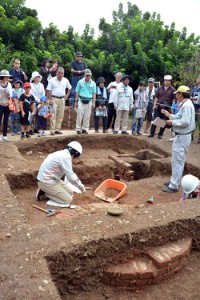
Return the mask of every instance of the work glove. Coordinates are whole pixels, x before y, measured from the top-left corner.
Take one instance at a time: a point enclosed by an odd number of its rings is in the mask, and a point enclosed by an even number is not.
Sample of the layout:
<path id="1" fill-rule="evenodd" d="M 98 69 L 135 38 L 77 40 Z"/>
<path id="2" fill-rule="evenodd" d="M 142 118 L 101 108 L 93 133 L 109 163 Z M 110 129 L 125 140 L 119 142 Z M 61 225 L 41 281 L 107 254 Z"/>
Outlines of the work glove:
<path id="1" fill-rule="evenodd" d="M 81 183 L 78 187 L 81 191 L 83 194 L 85 192 L 85 188 L 83 184 Z"/>

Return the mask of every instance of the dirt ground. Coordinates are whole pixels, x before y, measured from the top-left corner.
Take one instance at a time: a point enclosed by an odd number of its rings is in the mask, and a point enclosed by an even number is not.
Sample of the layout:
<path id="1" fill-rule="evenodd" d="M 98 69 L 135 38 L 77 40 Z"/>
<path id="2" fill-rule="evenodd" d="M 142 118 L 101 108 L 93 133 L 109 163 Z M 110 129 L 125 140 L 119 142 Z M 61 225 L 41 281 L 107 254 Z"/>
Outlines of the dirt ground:
<path id="1" fill-rule="evenodd" d="M 25 299 L 73 299 L 92 300 L 111 299 L 115 300 L 142 299 L 149 299 L 178 300 L 187 299 L 196 300 L 200 298 L 200 279 L 199 275 L 200 259 L 200 252 L 194 251 L 190 257 L 190 263 L 184 270 L 167 281 L 157 285 L 149 286 L 136 290 L 126 290 L 109 287 L 100 283 L 97 276 L 101 268 L 113 260 L 107 255 L 116 243 L 116 261 L 121 254 L 125 255 L 128 246 L 124 247 L 119 239 L 123 240 L 122 233 L 133 232 L 141 238 L 146 230 L 158 226 L 157 231 L 149 241 L 148 247 L 170 240 L 167 231 L 171 232 L 175 220 L 187 220 L 187 211 L 184 207 L 188 207 L 188 218 L 195 218 L 200 212 L 200 205 L 196 210 L 194 202 L 184 204 L 180 206 L 177 202 L 181 195 L 181 191 L 174 194 L 166 194 L 162 192 L 163 182 L 169 179 L 170 175 L 171 143 L 167 140 L 171 137 L 168 131 L 162 141 L 155 138 L 149 139 L 144 135 L 140 137 L 127 136 L 101 135 L 90 134 L 86 136 L 77 137 L 73 131 L 65 131 L 62 137 L 50 137 L 42 138 L 32 137 L 30 141 L 20 142 L 16 137 L 10 138 L 11 142 L 0 144 L 1 194 L 0 211 L 1 215 L 0 222 L 1 267 L 0 272 L 0 299 L 12 300 Z M 80 164 L 74 166 L 74 170 L 89 189 L 84 195 L 75 193 L 73 203 L 77 205 L 76 210 L 61 209 L 59 214 L 48 218 L 46 214 L 32 207 L 32 205 L 38 205 L 43 208 L 47 208 L 46 202 L 35 202 L 35 192 L 37 187 L 36 176 L 40 165 L 48 153 L 61 149 L 65 144 L 75 139 L 82 143 L 84 151 Z M 114 178 L 117 173 L 115 164 L 108 159 L 109 155 L 117 156 L 123 153 L 134 155 L 145 149 L 161 155 L 162 159 L 155 159 L 141 160 L 136 167 L 130 158 L 123 158 L 128 162 L 133 164 L 134 171 L 140 173 L 140 180 L 128 181 L 123 181 L 127 186 L 127 194 L 115 203 L 123 207 L 124 213 L 118 219 L 105 215 L 108 207 L 114 205 L 105 202 L 94 196 L 94 191 L 102 181 L 110 177 Z M 87 257 L 83 258 L 85 289 L 81 279 L 69 279 L 73 274 L 73 269 L 85 243 L 90 239 L 94 242 L 103 238 L 107 244 L 102 248 L 105 252 L 105 261 L 100 262 L 101 253 L 94 259 L 87 261 Z M 195 140 L 192 144 L 188 153 L 185 172 L 191 172 L 195 175 L 200 177 L 199 153 L 199 145 Z M 177 223 L 176 232 L 172 238 L 177 239 L 185 234 L 179 228 L 182 223 Z M 150 204 L 146 201 L 153 196 L 155 204 Z M 69 288 L 77 280 L 77 288 Z M 74 253 L 65 258 L 64 252 Z M 162 230 L 163 223 L 168 230 Z M 56 262 L 56 253 L 60 253 Z M 193 207 L 189 216 L 190 205 Z"/>

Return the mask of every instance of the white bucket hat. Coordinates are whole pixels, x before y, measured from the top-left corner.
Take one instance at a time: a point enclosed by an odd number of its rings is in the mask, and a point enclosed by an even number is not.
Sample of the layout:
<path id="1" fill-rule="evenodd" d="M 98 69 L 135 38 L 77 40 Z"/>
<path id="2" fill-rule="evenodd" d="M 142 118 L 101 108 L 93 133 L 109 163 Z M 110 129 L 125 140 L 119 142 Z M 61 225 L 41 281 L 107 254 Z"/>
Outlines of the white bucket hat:
<path id="1" fill-rule="evenodd" d="M 34 71 L 32 74 L 32 76 L 30 80 L 30 83 L 33 82 L 36 77 L 40 77 L 40 82 L 42 78 L 42 76 L 38 73 L 40 72 Z"/>
<path id="2" fill-rule="evenodd" d="M 172 80 L 172 76 L 170 75 L 165 75 L 164 78 L 164 80 L 168 80 L 171 81 Z"/>

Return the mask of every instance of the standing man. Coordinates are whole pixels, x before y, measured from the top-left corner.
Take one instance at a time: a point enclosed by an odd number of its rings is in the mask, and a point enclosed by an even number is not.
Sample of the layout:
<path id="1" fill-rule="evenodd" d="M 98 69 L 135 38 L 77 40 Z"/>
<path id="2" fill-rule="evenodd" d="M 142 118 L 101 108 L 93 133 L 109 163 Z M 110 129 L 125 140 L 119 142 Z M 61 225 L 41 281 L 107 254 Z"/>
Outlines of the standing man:
<path id="1" fill-rule="evenodd" d="M 121 123 L 121 134 L 126 134 L 126 135 L 130 134 L 127 131 L 128 127 L 129 111 L 131 111 L 133 107 L 133 91 L 131 87 L 129 85 L 130 80 L 130 76 L 128 75 L 124 75 L 121 79 L 122 84 L 118 86 L 117 90 L 116 91 L 114 103 L 114 107 L 116 111 L 116 119 L 114 127 L 114 134 L 118 134 L 118 132 L 120 128 L 120 121 Z"/>
<path id="2" fill-rule="evenodd" d="M 164 78 L 164 83 L 162 87 L 160 87 L 156 93 L 155 98 L 153 109 L 154 113 L 154 118 L 155 120 L 158 116 L 159 117 L 162 119 L 166 119 L 166 117 L 163 113 L 162 115 L 161 109 L 164 108 L 169 112 L 174 101 L 175 97 L 174 92 L 175 92 L 175 88 L 171 85 L 172 80 L 172 76 L 170 75 L 165 75 Z M 150 131 L 150 135 L 148 136 L 149 138 L 154 137 L 157 125 L 152 124 Z M 162 139 L 163 134 L 166 127 L 166 125 L 164 128 L 160 128 L 160 130 L 158 134 L 158 138 L 161 139 Z"/>
<path id="3" fill-rule="evenodd" d="M 78 81 L 84 77 L 84 72 L 86 68 L 86 64 L 82 61 L 82 54 L 81 52 L 77 52 L 76 54 L 76 58 L 75 60 L 71 62 L 71 67 L 72 79 L 72 83 L 71 100 L 71 106 L 74 107 L 75 107 L 75 92 Z"/>
<path id="4" fill-rule="evenodd" d="M 65 79 L 64 76 L 64 69 L 63 67 L 59 67 L 56 73 L 56 77 L 53 77 L 49 82 L 47 88 L 47 98 L 50 100 L 49 103 L 52 107 L 54 112 L 52 118 L 50 118 L 50 127 L 51 135 L 60 134 L 62 134 L 61 129 L 61 125 L 63 120 L 64 114 L 65 101 L 67 100 L 70 94 L 71 90 L 71 85 L 66 77 Z M 66 93 L 66 89 L 68 89 L 67 94 Z"/>
<path id="5" fill-rule="evenodd" d="M 190 98 L 190 89 L 186 86 L 180 86 L 175 93 L 177 101 L 179 104 L 179 112 L 175 115 L 171 114 L 166 110 L 162 109 L 161 112 L 170 119 L 165 122 L 169 125 L 173 127 L 173 132 L 175 132 L 175 136 L 173 140 L 172 151 L 172 160 L 171 164 L 172 170 L 172 175 L 170 181 L 165 182 L 166 187 L 162 188 L 164 192 L 168 192 L 170 193 L 177 192 L 180 184 L 184 168 L 186 155 L 187 152 L 191 143 L 191 139 L 192 133 L 195 128 L 195 113 L 194 106 Z"/>
<path id="6" fill-rule="evenodd" d="M 75 98 L 77 111 L 76 128 L 77 134 L 88 134 L 90 119 L 92 107 L 95 107 L 96 95 L 96 83 L 91 79 L 92 73 L 89 69 L 85 69 L 85 76 L 83 79 L 79 80 L 76 89 L 76 96 Z"/>
<path id="7" fill-rule="evenodd" d="M 155 81 L 155 79 L 153 78 L 149 78 L 148 81 L 148 86 L 146 90 L 147 100 L 148 98 L 148 103 L 146 115 L 146 126 L 144 132 L 145 133 L 147 133 L 149 128 L 150 128 L 151 122 L 153 118 L 153 109 L 155 97 L 157 90 L 154 85 Z"/>
<path id="8" fill-rule="evenodd" d="M 111 128 L 110 127 L 111 125 L 113 132 L 114 130 L 114 126 L 116 118 L 116 111 L 114 107 L 114 105 L 115 93 L 117 88 L 121 82 L 122 74 L 123 73 L 119 72 L 115 74 L 115 81 L 110 83 L 107 88 L 108 91 L 110 95 L 109 96 L 108 110 L 108 114 L 107 129 Z"/>
<path id="9" fill-rule="evenodd" d="M 18 58 L 14 58 L 13 61 L 13 68 L 9 70 L 9 74 L 12 76 L 14 77 L 12 78 L 17 78 L 19 80 L 23 83 L 28 80 L 28 78 L 24 71 L 20 67 L 20 60 Z"/>
<path id="10" fill-rule="evenodd" d="M 199 105 L 200 107 L 200 75 L 199 75 L 196 82 L 196 86 L 194 87 L 193 88 L 191 93 L 190 98 L 193 102 L 193 103 Z M 199 138 L 197 142 L 198 143 L 200 143 L 200 109 L 198 109 L 197 112 L 196 117 L 198 126 L 199 134 Z"/>

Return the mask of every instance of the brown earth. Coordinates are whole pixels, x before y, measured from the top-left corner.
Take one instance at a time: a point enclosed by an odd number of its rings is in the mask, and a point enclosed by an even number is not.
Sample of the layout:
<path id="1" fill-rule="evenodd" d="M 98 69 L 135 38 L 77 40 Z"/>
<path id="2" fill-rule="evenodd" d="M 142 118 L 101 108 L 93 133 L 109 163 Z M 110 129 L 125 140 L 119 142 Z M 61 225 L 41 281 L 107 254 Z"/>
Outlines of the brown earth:
<path id="1" fill-rule="evenodd" d="M 112 299 L 116 300 L 141 299 L 185 299 L 198 300 L 200 295 L 199 258 L 200 240 L 199 227 L 200 203 L 194 200 L 179 205 L 177 201 L 181 195 L 181 191 L 175 194 L 166 194 L 162 192 L 163 181 L 168 180 L 170 175 L 171 144 L 167 139 L 171 136 L 167 131 L 163 140 L 149 139 L 145 136 L 137 137 L 129 136 L 97 135 L 93 134 L 78 137 L 67 131 L 62 137 L 33 138 L 29 141 L 21 142 L 14 137 L 13 142 L 0 144 L 1 193 L 0 210 L 1 215 L 0 222 L 1 265 L 0 274 L 0 299 L 12 300 L 23 299 L 60 299 L 89 300 Z M 108 266 L 126 259 L 139 251 L 169 242 L 184 237 L 193 237 L 193 251 L 190 257 L 188 267 L 167 281 L 140 289 L 126 290 L 109 287 L 101 282 L 102 272 Z M 83 195 L 75 194 L 73 203 L 78 205 L 77 210 L 62 209 L 60 213 L 55 216 L 47 218 L 46 214 L 32 207 L 33 203 L 47 209 L 45 202 L 36 202 L 34 198 L 37 185 L 36 176 L 39 167 L 47 154 L 63 148 L 64 145 L 75 139 L 82 143 L 84 150 L 80 163 L 73 168 L 86 186 L 92 188 Z M 97 198 L 93 195 L 94 189 L 104 180 L 108 178 L 114 178 L 117 173 L 116 165 L 107 157 L 111 155 L 118 156 L 125 153 L 126 157 L 120 158 L 131 164 L 136 175 L 134 181 L 127 182 L 127 194 L 117 202 L 123 209 L 123 214 L 118 217 L 113 217 L 106 214 L 108 207 L 112 205 Z M 190 172 L 200 177 L 199 154 L 199 145 L 195 142 L 191 145 L 187 158 L 186 172 Z M 154 204 L 147 203 L 148 198 L 154 196 Z"/>

